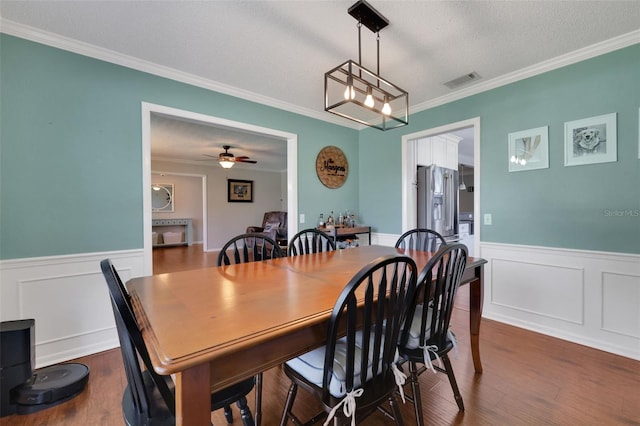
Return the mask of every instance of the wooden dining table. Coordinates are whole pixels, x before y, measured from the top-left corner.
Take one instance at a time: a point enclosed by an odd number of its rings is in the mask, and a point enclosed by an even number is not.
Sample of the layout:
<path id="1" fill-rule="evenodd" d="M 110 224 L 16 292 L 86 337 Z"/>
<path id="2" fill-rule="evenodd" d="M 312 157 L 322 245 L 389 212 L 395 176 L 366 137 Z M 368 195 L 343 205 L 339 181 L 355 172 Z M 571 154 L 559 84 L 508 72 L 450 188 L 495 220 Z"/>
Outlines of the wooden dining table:
<path id="1" fill-rule="evenodd" d="M 210 425 L 210 393 L 274 367 L 290 359 L 324 344 L 329 317 L 338 296 L 346 284 L 361 268 L 381 256 L 405 254 L 413 258 L 421 271 L 433 254 L 429 252 L 406 250 L 382 246 L 365 246 L 356 248 L 255 262 L 156 275 L 131 279 L 126 284 L 155 370 L 162 375 L 174 375 L 176 400 L 176 420 L 179 425 Z M 483 299 L 483 259 L 469 257 L 463 282 L 470 284 L 470 331 L 473 362 L 476 372 L 482 372 L 479 348 L 479 338 Z"/>

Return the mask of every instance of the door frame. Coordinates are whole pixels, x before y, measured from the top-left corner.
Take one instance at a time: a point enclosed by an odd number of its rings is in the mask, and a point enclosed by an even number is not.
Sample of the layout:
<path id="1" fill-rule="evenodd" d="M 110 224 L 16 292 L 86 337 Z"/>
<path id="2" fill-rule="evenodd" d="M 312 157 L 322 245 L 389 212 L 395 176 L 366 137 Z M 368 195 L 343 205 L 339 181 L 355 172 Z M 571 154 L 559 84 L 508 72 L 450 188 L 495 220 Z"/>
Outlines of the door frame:
<path id="1" fill-rule="evenodd" d="M 423 138 L 430 137 L 446 133 L 450 133 L 463 128 L 473 127 L 474 141 L 474 245 L 475 256 L 479 254 L 480 229 L 479 223 L 480 213 L 480 117 L 474 118 L 423 130 L 402 136 L 401 148 L 402 166 L 402 233 L 417 226 L 417 178 L 416 174 L 417 164 L 417 140 Z"/>
<path id="2" fill-rule="evenodd" d="M 298 138 L 297 134 L 282 131 L 194 112 L 141 101 L 142 141 L 143 229 L 143 272 L 145 276 L 152 275 L 153 268 L 152 243 L 151 235 L 152 229 L 151 183 L 151 114 L 156 113 L 217 125 L 279 138 L 286 140 L 287 152 L 287 209 L 289 218 L 298 218 Z M 288 235 L 295 235 L 298 231 L 298 220 L 288 220 Z M 206 194 L 204 194 L 203 204 L 206 202 Z M 203 239 L 209 238 L 205 233 Z M 208 221 L 205 216 L 203 222 Z"/>

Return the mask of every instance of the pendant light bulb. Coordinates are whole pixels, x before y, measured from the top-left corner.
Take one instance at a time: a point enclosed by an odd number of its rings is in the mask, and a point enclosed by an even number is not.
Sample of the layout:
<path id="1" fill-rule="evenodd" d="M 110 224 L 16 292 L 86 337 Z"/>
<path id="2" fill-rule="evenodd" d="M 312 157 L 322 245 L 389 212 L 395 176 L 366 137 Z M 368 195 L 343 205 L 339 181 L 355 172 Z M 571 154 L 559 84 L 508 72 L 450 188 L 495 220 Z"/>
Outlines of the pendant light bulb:
<path id="1" fill-rule="evenodd" d="M 344 92 L 344 99 L 347 100 L 351 100 L 355 99 L 355 90 L 353 86 L 353 80 L 351 76 L 350 75 L 347 79 L 347 86 Z"/>
<path id="2" fill-rule="evenodd" d="M 364 103 L 366 107 L 372 108 L 375 104 L 372 94 L 372 88 L 369 86 L 367 89 L 367 94 Z"/>
<path id="3" fill-rule="evenodd" d="M 385 101 L 383 107 L 381 111 L 384 115 L 390 115 L 392 111 L 387 97 L 385 97 Z"/>

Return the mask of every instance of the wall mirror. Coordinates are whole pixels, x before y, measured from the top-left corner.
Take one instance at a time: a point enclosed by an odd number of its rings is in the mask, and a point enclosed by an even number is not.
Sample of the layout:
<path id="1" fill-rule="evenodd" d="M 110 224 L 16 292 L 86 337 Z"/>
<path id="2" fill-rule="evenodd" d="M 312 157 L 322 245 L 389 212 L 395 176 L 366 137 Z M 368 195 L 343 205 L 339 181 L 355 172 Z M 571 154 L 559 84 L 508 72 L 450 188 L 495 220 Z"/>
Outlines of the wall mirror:
<path id="1" fill-rule="evenodd" d="M 152 184 L 152 197 L 152 212 L 174 212 L 174 184 Z"/>

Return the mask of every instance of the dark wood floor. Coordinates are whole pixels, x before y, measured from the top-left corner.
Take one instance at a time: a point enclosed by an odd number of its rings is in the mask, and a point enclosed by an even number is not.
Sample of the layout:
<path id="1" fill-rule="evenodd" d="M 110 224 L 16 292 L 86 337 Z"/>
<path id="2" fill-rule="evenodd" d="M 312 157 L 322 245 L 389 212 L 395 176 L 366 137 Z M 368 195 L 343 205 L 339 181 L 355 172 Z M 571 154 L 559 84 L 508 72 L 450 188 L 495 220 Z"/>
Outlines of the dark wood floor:
<path id="1" fill-rule="evenodd" d="M 484 373 L 480 375 L 474 373 L 468 342 L 468 287 L 462 287 L 452 321 L 459 340 L 460 357 L 452 360 L 466 408 L 465 413 L 458 413 L 446 375 L 427 372 L 420 377 L 425 417 L 428 425 L 640 425 L 640 362 L 485 319 L 482 323 L 481 345 Z M 113 350 L 75 360 L 89 366 L 91 374 L 87 389 L 75 399 L 53 408 L 29 415 L 11 416 L 0 419 L 0 425 L 58 425 L 73 426 L 122 424 L 120 400 L 126 382 L 119 350 Z M 176 247 L 154 251 L 154 273 L 206 266 L 215 262 L 216 254 L 204 254 L 195 246 L 189 249 Z M 264 380 L 263 426 L 277 425 L 288 386 L 286 378 L 277 367 L 266 372 Z M 317 406 L 301 389 L 295 406 L 301 415 L 312 414 Z M 375 413 L 363 423 L 374 426 L 394 424 L 391 420 Z M 407 403 L 402 407 L 406 425 L 415 425 L 411 406 Z M 226 424 L 221 412 L 212 414 L 214 425 Z"/>

